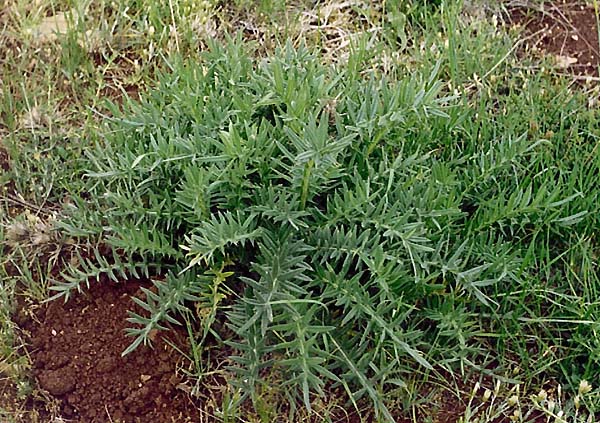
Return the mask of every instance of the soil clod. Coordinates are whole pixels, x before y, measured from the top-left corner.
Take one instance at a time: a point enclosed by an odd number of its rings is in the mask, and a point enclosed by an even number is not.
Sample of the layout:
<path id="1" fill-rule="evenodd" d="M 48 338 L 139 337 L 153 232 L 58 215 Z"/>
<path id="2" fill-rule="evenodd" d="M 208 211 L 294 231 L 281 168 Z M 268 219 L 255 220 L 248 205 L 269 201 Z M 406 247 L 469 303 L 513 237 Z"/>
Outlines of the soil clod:
<path id="1" fill-rule="evenodd" d="M 91 423 L 96 422 L 181 422 L 197 420 L 198 409 L 187 394 L 176 387 L 181 381 L 177 374 L 177 367 L 182 364 L 182 356 L 168 345 L 161 332 L 152 348 L 143 346 L 123 358 L 121 354 L 133 339 L 125 335 L 127 312 L 135 306 L 129 297 L 137 294 L 142 283 L 138 281 L 128 281 L 121 284 L 94 282 L 89 292 L 76 296 L 66 303 L 55 301 L 37 311 L 37 321 L 29 320 L 24 327 L 30 334 L 31 356 L 34 368 L 33 373 L 40 387 L 61 401 L 61 415 L 70 421 Z M 179 332 L 173 330 L 163 334 L 185 352 L 185 337 Z"/>

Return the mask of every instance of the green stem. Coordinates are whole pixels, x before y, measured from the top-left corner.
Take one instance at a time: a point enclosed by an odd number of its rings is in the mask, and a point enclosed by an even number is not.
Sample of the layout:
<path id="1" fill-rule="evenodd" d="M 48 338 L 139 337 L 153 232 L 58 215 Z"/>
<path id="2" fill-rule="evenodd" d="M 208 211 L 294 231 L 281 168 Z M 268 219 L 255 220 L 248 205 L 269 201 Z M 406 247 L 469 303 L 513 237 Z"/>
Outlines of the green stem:
<path id="1" fill-rule="evenodd" d="M 314 166 L 314 161 L 312 158 L 306 165 L 304 171 L 302 186 L 301 201 L 301 210 L 305 209 L 308 194 L 310 179 L 312 169 Z"/>

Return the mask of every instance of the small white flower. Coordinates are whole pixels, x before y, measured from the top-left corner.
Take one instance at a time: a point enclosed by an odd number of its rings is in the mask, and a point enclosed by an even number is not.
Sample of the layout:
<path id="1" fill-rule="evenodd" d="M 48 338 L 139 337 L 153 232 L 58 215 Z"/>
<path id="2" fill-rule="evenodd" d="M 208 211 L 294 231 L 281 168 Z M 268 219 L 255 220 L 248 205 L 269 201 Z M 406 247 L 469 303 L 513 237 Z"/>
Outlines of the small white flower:
<path id="1" fill-rule="evenodd" d="M 584 395 L 588 393 L 592 390 L 592 385 L 586 380 L 581 380 L 580 382 L 578 391 L 580 395 Z"/>
<path id="2" fill-rule="evenodd" d="M 542 402 L 546 400 L 547 398 L 547 392 L 543 389 L 537 394 L 536 399 L 538 402 Z"/>

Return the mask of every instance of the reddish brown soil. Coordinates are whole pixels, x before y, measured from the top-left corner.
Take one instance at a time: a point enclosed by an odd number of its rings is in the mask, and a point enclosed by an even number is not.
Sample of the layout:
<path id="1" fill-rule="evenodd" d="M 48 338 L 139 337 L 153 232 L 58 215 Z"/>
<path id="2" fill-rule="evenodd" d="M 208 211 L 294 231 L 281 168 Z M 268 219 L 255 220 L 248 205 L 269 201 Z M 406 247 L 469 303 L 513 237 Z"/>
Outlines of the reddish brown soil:
<path id="1" fill-rule="evenodd" d="M 563 64 L 570 63 L 568 70 L 577 75 L 583 75 L 598 76 L 599 48 L 597 24 L 594 8 L 589 2 L 573 0 L 561 0 L 563 1 L 545 2 L 543 10 L 536 8 L 517 7 L 510 10 L 512 23 L 524 26 L 526 35 L 533 36 L 528 42 L 528 55 L 534 53 L 532 47 L 539 49 L 545 54 L 549 54 L 555 57 L 562 56 L 556 61 Z"/>
<path id="2" fill-rule="evenodd" d="M 14 181 L 13 181 L 7 177 L 7 172 L 9 172 L 11 167 L 10 162 L 10 156 L 7 150 L 0 145 L 0 200 L 2 200 L 5 193 L 10 193 L 14 192 Z M 0 141 L 2 137 L 0 133 Z M 1 122 L 1 116 L 0 119 Z"/>
<path id="3" fill-rule="evenodd" d="M 6 172 L 10 169 L 9 160 L 9 156 L 7 152 L 1 147 L 0 148 L 0 168 L 1 170 Z"/>
<path id="4" fill-rule="evenodd" d="M 122 358 L 121 353 L 133 339 L 125 335 L 127 311 L 135 308 L 130 296 L 141 296 L 140 288 L 144 283 L 133 281 L 117 284 L 105 281 L 93 283 L 91 289 L 67 302 L 55 301 L 39 308 L 33 318 L 27 316 L 22 307 L 15 319 L 29 338 L 31 359 L 33 366 L 32 376 L 40 387 L 59 403 L 59 414 L 69 422 L 90 423 L 120 422 L 124 423 L 151 422 L 164 423 L 201 421 L 200 408 L 205 408 L 201 402 L 191 400 L 186 391 L 185 378 L 176 375 L 178 366 L 187 365 L 180 353 L 176 352 L 160 337 L 164 336 L 185 351 L 187 340 L 184 333 L 176 328 L 155 337 L 154 348 L 143 347 Z M 455 423 L 464 411 L 463 402 L 452 395 L 435 395 L 419 412 L 436 423 Z M 362 421 L 351 406 L 346 410 L 334 410 L 335 422 L 352 423 Z M 398 417 L 398 422 L 404 422 L 402 409 L 392 410 Z M 361 412 L 363 419 L 372 414 L 368 406 Z M 220 399 L 206 397 L 203 401 L 213 399 L 218 403 Z M 320 421 L 304 417 L 302 421 Z M 42 404 L 32 407 L 41 411 Z M 215 381 L 225 386 L 226 380 Z"/>
<path id="5" fill-rule="evenodd" d="M 29 334 L 34 375 L 40 387 L 59 400 L 62 417 L 74 422 L 180 422 L 195 421 L 199 420 L 197 408 L 180 385 L 182 379 L 177 376 L 177 367 L 182 361 L 182 356 L 166 343 L 160 336 L 156 337 L 154 348 L 140 347 L 129 355 L 122 357 L 121 353 L 133 339 L 125 335 L 127 311 L 134 308 L 130 296 L 139 294 L 140 282 L 130 281 L 122 284 L 106 283 L 94 283 L 91 289 L 83 295 L 77 295 L 67 303 L 55 301 L 40 309 L 36 314 L 37 319 L 25 319 L 19 323 Z M 170 331 L 167 335 L 173 343 L 185 350 L 185 339 L 180 331 Z"/>

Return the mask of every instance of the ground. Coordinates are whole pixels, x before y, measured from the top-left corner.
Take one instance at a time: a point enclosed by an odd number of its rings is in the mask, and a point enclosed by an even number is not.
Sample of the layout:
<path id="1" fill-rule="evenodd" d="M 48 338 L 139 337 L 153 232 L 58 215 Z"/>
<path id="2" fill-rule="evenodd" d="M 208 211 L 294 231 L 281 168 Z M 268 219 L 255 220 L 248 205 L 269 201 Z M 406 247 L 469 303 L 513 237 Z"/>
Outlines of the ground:
<path id="1" fill-rule="evenodd" d="M 117 285 L 103 279 L 89 290 L 66 304 L 55 302 L 39 308 L 33 316 L 17 315 L 16 320 L 26 335 L 33 365 L 32 376 L 39 382 L 39 387 L 60 401 L 60 415 L 69 421 L 86 422 L 107 420 L 129 422 L 164 421 L 198 421 L 199 413 L 188 392 L 189 388 L 182 373 L 186 366 L 183 356 L 174 350 L 172 345 L 185 349 L 186 334 L 180 330 L 168 331 L 166 340 L 157 333 L 153 347 L 142 348 L 124 357 L 120 354 L 130 341 L 124 334 L 128 310 L 134 309 L 130 296 L 139 294 L 140 282 L 127 280 Z"/>
<path id="2" fill-rule="evenodd" d="M 91 282 L 91 289 L 76 295 L 67 302 L 57 301 L 46 303 L 42 297 L 32 297 L 23 286 L 15 285 L 10 303 L 13 313 L 7 327 L 19 347 L 16 353 L 28 360 L 18 369 L 19 377 L 13 377 L 20 360 L 0 360 L 0 420 L 19 422 L 150 422 L 215 421 L 221 399 L 227 392 L 222 374 L 207 375 L 205 381 L 194 380 L 188 376 L 194 364 L 187 340 L 188 334 L 185 325 L 170 331 L 153 334 L 153 347 L 145 346 L 126 356 L 120 355 L 132 340 L 125 333 L 128 311 L 140 311 L 129 297 L 139 295 L 141 286 L 149 286 L 147 281 L 124 280 L 117 284 L 103 280 Z M 593 4 L 580 1 L 560 2 L 506 2 L 505 30 L 519 29 L 521 40 L 515 55 L 528 60 L 527 65 L 537 70 L 544 68 L 578 83 L 594 84 L 598 79 L 599 55 L 598 24 Z M 472 379 L 448 381 L 456 386 L 455 392 L 421 390 L 429 402 L 400 415 L 408 421 L 456 422 L 465 417 L 466 410 L 471 408 L 473 396 L 481 397 L 481 392 L 472 393 Z M 119 101 L 143 88 L 146 76 L 136 72 L 140 58 L 135 51 L 130 60 L 124 55 L 119 62 L 109 63 L 99 55 L 93 63 L 104 68 L 102 76 L 107 79 L 97 86 L 97 92 Z M 44 120 L 58 116 L 59 125 L 74 119 L 91 119 L 89 112 L 68 97 L 81 84 L 89 84 L 72 77 L 59 102 L 61 108 L 42 111 L 34 106 L 21 116 L 22 135 L 31 131 L 37 138 L 36 130 L 47 125 Z M 36 227 L 50 219 L 39 210 L 47 204 L 34 195 L 28 199 L 20 195 L 14 183 L 2 178 L 3 201 L 11 218 L 29 213 L 38 219 Z M 246 15 L 247 20 L 240 19 L 233 27 L 243 25 L 250 40 L 264 37 L 262 26 Z M 9 172 L 13 158 L 8 148 L 0 148 L 0 167 L 5 173 Z M 337 410 L 330 413 L 336 422 L 359 421 L 355 413 Z M 321 28 L 326 37 L 334 38 L 337 29 L 341 35 L 345 29 L 336 27 L 339 21 Z M 50 262 L 48 250 L 32 253 L 43 265 Z M 4 25 L 12 25 L 17 14 L 9 11 L 6 5 Z M 52 261 L 51 274 L 57 275 L 64 261 Z M 6 123 L 3 134 L 13 131 L 19 125 Z M 238 8 L 229 12 L 243 18 L 245 8 Z M 49 18 L 60 12 L 47 8 L 43 12 Z M 5 224 L 4 236 L 15 230 L 12 224 Z M 216 351 L 211 360 L 227 360 Z M 77 63 L 78 57 L 62 57 L 72 61 L 66 67 Z M 37 61 L 33 47 L 27 60 Z M 55 152 L 36 150 L 35 154 L 51 155 Z M 11 245 L 4 245 L 4 254 L 9 257 Z M 269 418 L 254 415 L 255 421 L 264 421 Z M 8 122 L 8 107 L 1 112 Z M 5 92 L 5 96 L 18 96 L 16 92 Z M 489 421 L 508 421 L 502 416 Z M 75 55 L 81 53 L 77 47 L 71 46 Z M 9 267 L 9 274 L 18 275 L 17 271 Z M 196 23 L 211 28 L 210 22 Z M 16 52 L 20 47 L 5 45 Z M 340 10 L 332 6 L 330 15 Z M 3 363 L 10 363 L 10 369 L 4 369 Z M 0 74 L 0 80 L 11 76 Z M 486 386 L 493 391 L 493 382 Z"/>
<path id="3" fill-rule="evenodd" d="M 593 4 L 590 2 L 572 1 L 543 2 L 538 5 L 532 4 L 528 7 L 517 7 L 510 10 L 510 16 L 513 23 L 524 28 L 523 36 L 527 38 L 528 49 L 524 54 L 541 56 L 549 55 L 554 59 L 558 72 L 571 72 L 579 76 L 597 77 L 600 60 L 597 22 Z"/>

